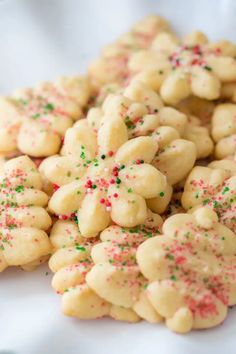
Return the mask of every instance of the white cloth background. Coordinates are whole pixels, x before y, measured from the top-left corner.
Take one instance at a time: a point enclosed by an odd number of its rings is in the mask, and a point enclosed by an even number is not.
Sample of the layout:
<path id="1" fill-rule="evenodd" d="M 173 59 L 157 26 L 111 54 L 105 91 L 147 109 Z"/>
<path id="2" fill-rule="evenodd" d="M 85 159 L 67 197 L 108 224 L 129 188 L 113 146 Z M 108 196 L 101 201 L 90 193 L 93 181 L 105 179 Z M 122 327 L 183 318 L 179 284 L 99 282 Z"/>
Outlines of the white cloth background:
<path id="1" fill-rule="evenodd" d="M 172 21 L 177 31 L 182 34 L 194 29 L 202 29 L 213 39 L 225 37 L 236 41 L 236 0 L 0 0 L 0 94 L 9 93 L 17 87 L 32 85 L 41 80 L 54 78 L 62 74 L 73 74 L 84 71 L 88 62 L 97 55 L 101 46 L 113 40 L 135 21 L 150 13 L 158 13 L 165 16 Z M 170 332 L 162 325 L 152 325 L 143 322 L 133 325 L 121 323 L 106 319 L 98 321 L 80 321 L 63 317 L 60 311 L 60 297 L 55 294 L 50 286 L 51 275 L 46 275 L 47 269 L 44 265 L 32 273 L 26 273 L 20 270 L 9 269 L 0 275 L 0 354 L 144 354 L 236 354 L 236 311 L 232 309 L 224 325 L 209 331 L 194 332 L 186 336 L 179 336 Z"/>

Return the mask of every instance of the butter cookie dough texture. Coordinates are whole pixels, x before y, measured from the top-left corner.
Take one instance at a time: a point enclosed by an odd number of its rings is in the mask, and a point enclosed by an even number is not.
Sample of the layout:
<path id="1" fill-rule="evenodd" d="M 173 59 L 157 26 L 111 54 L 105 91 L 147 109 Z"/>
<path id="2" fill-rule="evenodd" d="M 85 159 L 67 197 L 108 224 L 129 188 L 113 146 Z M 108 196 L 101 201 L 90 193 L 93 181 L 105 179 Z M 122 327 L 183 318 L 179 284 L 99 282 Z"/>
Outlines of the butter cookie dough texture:
<path id="1" fill-rule="evenodd" d="M 82 116 L 84 108 L 88 102 L 91 92 L 91 86 L 87 77 L 61 77 L 54 83 L 48 82 L 44 82 L 34 88 L 17 90 L 12 97 L 6 98 L 0 98 L 0 153 L 6 154 L 14 152 L 18 149 L 21 153 L 34 157 L 44 157 L 56 154 L 60 149 L 62 138 L 69 127 Z"/>
<path id="2" fill-rule="evenodd" d="M 236 224 L 235 220 L 236 206 L 236 163 L 231 160 L 219 160 L 211 162 L 208 167 L 200 166 L 195 166 L 189 175 L 186 181 L 182 198 L 182 204 L 185 209 L 191 211 L 201 206 L 205 206 L 215 211 L 219 218 L 220 222 L 228 227 L 234 232 L 236 232 Z"/>
<path id="3" fill-rule="evenodd" d="M 167 327 L 178 333 L 185 333 L 193 329 L 200 329 L 213 327 L 223 322 L 227 314 L 227 307 L 236 304 L 236 290 L 235 275 L 236 259 L 235 254 L 236 248 L 235 235 L 231 230 L 219 223 L 216 213 L 207 208 L 201 208 L 190 214 L 177 214 L 167 219 L 163 226 L 163 235 L 151 238 L 143 242 L 137 250 L 137 262 L 144 277 L 148 279 L 149 283 L 146 289 L 146 296 L 156 311 L 165 319 Z"/>
<path id="4" fill-rule="evenodd" d="M 55 223 L 51 232 L 50 238 L 55 252 L 49 262 L 49 266 L 55 274 L 52 281 L 52 286 L 58 293 L 62 295 L 62 308 L 64 313 L 68 316 L 76 317 L 82 319 L 88 319 L 99 318 L 105 316 L 109 316 L 115 319 L 130 322 L 137 322 L 142 318 L 133 308 L 133 304 L 141 297 L 143 285 L 143 278 L 137 267 L 135 256 L 136 250 L 139 244 L 152 235 L 160 233 L 160 229 L 162 224 L 162 220 L 160 216 L 149 211 L 145 224 L 137 227 L 128 229 L 115 225 L 110 226 L 100 234 L 100 238 L 86 239 L 81 235 L 76 225 L 73 221 L 66 221 L 60 220 Z M 143 302 L 148 308 L 147 299 L 142 295 L 137 306 L 142 313 L 144 307 Z M 156 315 L 154 310 L 149 310 L 149 315 L 155 323 L 160 321 L 160 316 Z"/>
<path id="5" fill-rule="evenodd" d="M 51 219 L 45 208 L 48 202 L 48 195 L 42 191 L 42 179 L 33 161 L 28 156 L 22 156 L 17 158 L 12 159 L 5 163 L 1 171 L 0 180 L 1 187 L 0 190 L 1 209 L 0 216 L 0 270 L 2 271 L 9 266 L 21 266 L 26 269 L 30 269 L 42 262 L 52 249 L 46 232 L 51 226 Z"/>
<path id="6" fill-rule="evenodd" d="M 191 40 L 184 38 L 181 42 L 177 37 L 170 33 L 161 32 L 155 37 L 148 49 L 138 51 L 130 57 L 128 65 L 132 76 L 136 75 L 137 78 L 145 83 L 159 92 L 164 102 L 168 104 L 175 105 L 192 95 L 203 99 L 212 100 L 218 99 L 221 94 L 221 84 L 234 82 L 236 75 L 235 46 L 233 43 L 227 42 L 209 43 L 205 35 L 197 32 L 193 32 L 188 36 Z"/>

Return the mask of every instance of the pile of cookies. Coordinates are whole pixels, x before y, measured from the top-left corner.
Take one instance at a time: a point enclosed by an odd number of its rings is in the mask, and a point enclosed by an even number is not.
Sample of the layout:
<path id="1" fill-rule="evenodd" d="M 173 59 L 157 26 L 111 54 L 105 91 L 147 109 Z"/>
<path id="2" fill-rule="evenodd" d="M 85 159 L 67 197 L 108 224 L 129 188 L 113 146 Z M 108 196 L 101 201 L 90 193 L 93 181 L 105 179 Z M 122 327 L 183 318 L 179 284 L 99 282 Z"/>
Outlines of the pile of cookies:
<path id="1" fill-rule="evenodd" d="M 193 329 L 206 329 L 224 322 L 229 307 L 236 304 L 236 45 L 226 40 L 211 43 L 203 33 L 195 31 L 181 39 L 176 36 L 167 22 L 158 16 L 147 16 L 112 44 L 104 48 L 99 58 L 89 65 L 87 76 L 81 77 L 64 77 L 54 82 L 44 82 L 34 88 L 18 90 L 9 97 L 0 98 L 0 224 L 0 272 L 10 266 L 18 266 L 30 271 L 47 260 L 53 273 L 52 287 L 62 296 L 62 309 L 66 315 L 84 319 L 92 319 L 109 316 L 117 320 L 132 322 L 143 320 L 153 323 L 165 322 L 168 328 L 178 333 L 186 333 Z"/>

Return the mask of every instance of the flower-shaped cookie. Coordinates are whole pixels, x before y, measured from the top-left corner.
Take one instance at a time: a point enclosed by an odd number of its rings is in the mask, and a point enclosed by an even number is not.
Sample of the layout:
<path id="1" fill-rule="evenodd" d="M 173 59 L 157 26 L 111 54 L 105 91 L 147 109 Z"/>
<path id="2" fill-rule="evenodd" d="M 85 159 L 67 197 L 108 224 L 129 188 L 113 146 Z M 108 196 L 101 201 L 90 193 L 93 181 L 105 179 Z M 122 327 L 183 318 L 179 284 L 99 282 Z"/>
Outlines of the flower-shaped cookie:
<path id="1" fill-rule="evenodd" d="M 87 119 L 92 127 L 99 129 L 102 120 L 109 119 L 113 116 L 118 116 L 123 119 L 128 129 L 128 138 L 140 136 L 152 136 L 158 143 L 159 149 L 155 158 L 153 164 L 165 174 L 171 184 L 178 183 L 186 176 L 193 166 L 197 155 L 195 146 L 198 147 L 199 143 L 197 138 L 202 131 L 199 126 L 199 131 L 191 133 L 193 129 L 188 128 L 190 124 L 186 115 L 171 107 L 163 107 L 158 95 L 152 90 L 142 83 L 137 81 L 132 81 L 128 87 L 124 90 L 123 95 L 109 95 L 105 100 L 102 108 L 94 108 L 89 111 Z M 211 140 L 204 130 L 204 137 L 201 137 L 203 143 L 203 148 L 199 148 L 199 156 L 208 154 L 211 148 Z M 179 139 L 187 133 L 187 128 L 190 130 L 189 137 L 193 142 L 183 139 Z M 181 169 L 175 168 L 181 163 Z"/>
<path id="2" fill-rule="evenodd" d="M 61 144 L 61 140 L 64 135 L 66 130 L 73 124 L 73 121 L 81 117 L 82 113 L 82 109 L 88 101 L 91 91 L 90 85 L 88 79 L 84 77 L 62 77 L 54 83 L 45 82 L 33 89 L 18 90 L 12 98 L 0 98 L 1 117 L 0 128 L 0 153 L 6 153 L 13 152 L 18 149 L 23 153 L 35 157 L 43 157 L 53 155 L 59 151 Z"/>
<path id="3" fill-rule="evenodd" d="M 233 231 L 236 232 L 236 162 L 230 160 L 213 161 L 208 167 L 198 166 L 194 167 L 187 179 L 184 187 L 184 191 L 182 197 L 182 204 L 186 211 L 203 205 L 214 210 L 217 214 L 221 223 L 223 223 Z"/>
<path id="4" fill-rule="evenodd" d="M 167 32 L 170 31 L 170 26 L 164 19 L 158 16 L 149 16 L 135 24 L 129 32 L 125 33 L 115 42 L 103 48 L 100 58 L 99 58 L 90 64 L 88 72 L 93 82 L 96 86 L 101 86 L 108 83 L 114 83 L 112 82 L 122 83 L 128 78 L 128 71 L 127 64 L 129 56 L 133 53 L 149 46 L 155 36 L 159 33 L 163 31 Z"/>
<path id="5" fill-rule="evenodd" d="M 236 104 L 228 103 L 224 103 L 217 106 L 214 111 L 212 119 L 212 137 L 216 143 L 215 150 L 215 155 L 217 159 L 222 159 L 229 156 L 234 156 L 236 153 Z"/>
<path id="6" fill-rule="evenodd" d="M 159 233 L 162 222 L 161 218 L 149 211 L 145 225 L 141 225 L 135 228 L 127 229 L 114 225 L 109 227 L 100 234 L 101 240 L 93 239 L 88 240 L 81 236 L 78 229 L 73 221 L 66 221 L 60 220 L 55 223 L 52 229 L 50 239 L 56 251 L 49 261 L 49 266 L 55 274 L 52 281 L 52 285 L 55 290 L 62 295 L 62 305 L 63 311 L 66 315 L 76 317 L 82 319 L 88 319 L 109 316 L 117 320 L 122 320 L 130 322 L 137 322 L 140 318 L 132 308 L 132 304 L 139 298 L 139 294 L 142 289 L 142 277 L 138 271 L 135 256 L 138 245 L 148 238 Z M 156 323 L 161 316 L 156 315 Z"/>
<path id="7" fill-rule="evenodd" d="M 144 50 L 133 54 L 129 61 L 129 67 L 133 75 L 137 73 L 136 78 L 146 83 L 148 86 L 160 91 L 161 96 L 166 103 L 174 105 L 192 94 L 198 97 L 209 100 L 213 100 L 219 98 L 221 93 L 221 82 L 234 82 L 236 77 L 236 62 L 234 58 L 236 49 L 232 43 L 226 41 L 215 44 L 209 44 L 207 38 L 202 34 L 198 32 L 193 32 L 181 42 L 172 34 L 168 33 L 160 33 L 155 37 L 149 50 Z"/>
<path id="8" fill-rule="evenodd" d="M 124 122 L 116 120 L 103 125 L 106 135 L 108 131 L 107 126 L 111 133 L 106 137 L 102 134 L 100 149 L 100 153 L 93 156 L 89 146 L 92 142 L 93 132 L 91 129 L 91 135 L 84 145 L 80 145 L 81 150 L 80 154 L 84 159 L 80 169 L 81 177 L 74 181 L 61 187 L 54 193 L 49 202 L 49 208 L 54 214 L 70 216 L 73 213 L 77 213 L 79 229 L 83 236 L 88 237 L 93 237 L 108 226 L 112 221 L 124 227 L 132 227 L 137 225 L 143 223 L 147 216 L 147 209 L 145 199 L 152 198 L 164 195 L 168 185 L 165 176 L 150 164 L 157 150 L 158 146 L 154 139 L 150 137 L 140 137 L 121 143 L 127 139 L 127 133 Z M 114 133 L 117 134 L 118 139 L 113 140 Z M 46 167 L 50 169 L 50 160 Z M 89 127 L 87 126 L 85 131 L 89 132 Z M 80 131 L 78 127 L 78 135 Z M 120 145 L 119 149 L 117 143 Z"/>
<path id="9" fill-rule="evenodd" d="M 7 266 L 14 266 L 31 267 L 38 262 L 40 262 L 41 257 L 47 256 L 51 252 L 51 247 L 46 232 L 51 225 L 51 219 L 45 209 L 48 201 L 48 196 L 42 190 L 42 179 L 34 163 L 26 156 L 23 156 L 9 160 L 2 167 L 0 178 L 0 182 L 1 186 L 0 191 L 1 208 L 0 217 L 0 271 L 4 270 Z"/>
<path id="10" fill-rule="evenodd" d="M 200 208 L 192 214 L 177 214 L 166 220 L 163 226 L 163 235 L 149 239 L 140 245 L 137 251 L 137 262 L 144 277 L 150 282 L 146 289 L 146 295 L 151 304 L 158 313 L 165 318 L 167 326 L 172 330 L 181 333 L 189 332 L 192 328 L 199 329 L 212 327 L 222 323 L 227 314 L 227 307 L 236 304 L 236 280 L 235 276 L 236 264 L 235 254 L 236 250 L 235 234 L 226 227 L 219 223 L 216 213 L 207 208 Z"/>

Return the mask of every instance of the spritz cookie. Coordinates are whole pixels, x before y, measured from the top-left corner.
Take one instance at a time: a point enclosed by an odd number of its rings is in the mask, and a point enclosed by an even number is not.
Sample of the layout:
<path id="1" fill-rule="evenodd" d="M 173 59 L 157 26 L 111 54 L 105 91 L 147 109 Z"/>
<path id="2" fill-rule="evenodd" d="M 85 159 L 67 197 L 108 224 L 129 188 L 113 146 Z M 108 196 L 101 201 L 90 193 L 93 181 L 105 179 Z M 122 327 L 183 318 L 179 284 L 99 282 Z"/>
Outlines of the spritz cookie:
<path id="1" fill-rule="evenodd" d="M 234 82 L 236 77 L 236 61 L 234 58 L 236 46 L 229 42 L 219 42 L 213 46 L 204 34 L 197 32 L 191 33 L 181 41 L 173 35 L 174 34 L 164 32 L 157 35 L 154 39 L 149 49 L 143 50 L 133 54 L 130 59 L 128 64 L 132 75 L 136 74 L 137 79 L 141 80 L 151 87 L 160 92 L 161 97 L 167 104 L 176 105 L 182 100 L 192 95 L 209 100 L 214 100 L 220 97 L 221 93 L 221 83 Z"/>
<path id="2" fill-rule="evenodd" d="M 151 304 L 160 315 L 165 318 L 166 324 L 170 329 L 179 333 L 185 333 L 193 329 L 200 329 L 213 327 L 223 322 L 227 314 L 227 307 L 236 304 L 236 284 L 235 279 L 236 259 L 235 254 L 236 250 L 235 235 L 232 231 L 218 222 L 217 214 L 208 208 L 200 208 L 192 214 L 177 214 L 167 219 L 163 226 L 163 235 L 151 238 L 140 245 L 137 252 L 137 260 L 142 273 L 149 281 L 146 291 L 146 295 Z"/>
<path id="3" fill-rule="evenodd" d="M 33 157 L 44 157 L 52 155 L 58 152 L 62 143 L 62 139 L 67 129 L 72 126 L 73 122 L 81 117 L 83 113 L 82 110 L 88 102 L 91 92 L 91 88 L 87 77 L 63 77 L 52 83 L 48 82 L 44 82 L 33 89 L 29 89 L 17 90 L 12 98 L 0 98 L 0 106 L 2 118 L 0 125 L 0 153 L 9 153 L 18 150 L 23 154 L 29 155 Z"/>
<path id="4" fill-rule="evenodd" d="M 89 75 L 93 83 L 97 88 L 109 83 L 119 83 L 123 84 L 128 78 L 129 74 L 127 63 L 131 54 L 144 48 L 148 48 L 154 37 L 159 33 L 163 31 L 167 32 L 167 31 L 171 32 L 171 28 L 167 21 L 159 16 L 151 15 L 138 22 L 126 33 L 120 36 L 117 41 L 103 48 L 100 57 L 90 64 L 88 70 Z"/>
<path id="5" fill-rule="evenodd" d="M 217 214 L 221 223 L 229 227 L 232 231 L 236 232 L 236 224 L 235 220 L 236 206 L 236 162 L 230 160 L 213 161 L 208 167 L 198 166 L 194 167 L 187 179 L 184 187 L 184 191 L 182 197 L 182 204 L 185 209 L 191 211 L 191 210 L 200 206 L 205 206 L 214 210 Z"/>
<path id="6" fill-rule="evenodd" d="M 48 196 L 42 190 L 42 179 L 33 161 L 28 156 L 23 156 L 9 160 L 3 166 L 0 177 L 1 188 L 0 193 L 1 204 L 0 223 L 1 230 L 0 239 L 0 270 L 2 271 L 8 266 L 18 266 L 27 267 L 28 263 L 32 267 L 34 262 L 36 267 L 42 257 L 49 255 L 51 248 L 49 240 L 46 232 L 51 226 L 51 219 L 45 208 L 48 202 Z"/>
<path id="7" fill-rule="evenodd" d="M 109 316 L 115 319 L 130 322 L 136 322 L 140 320 L 140 316 L 132 309 L 132 305 L 139 297 L 139 293 L 142 293 L 142 282 L 143 278 L 138 271 L 135 256 L 136 250 L 139 244 L 152 235 L 159 234 L 162 223 L 161 217 L 150 212 L 145 224 L 135 228 L 127 229 L 114 225 L 109 227 L 101 233 L 100 240 L 95 238 L 88 240 L 81 236 L 78 229 L 73 221 L 57 221 L 54 225 L 52 229 L 50 238 L 55 251 L 54 255 L 50 259 L 49 266 L 55 274 L 52 281 L 52 286 L 58 293 L 62 295 L 62 307 L 63 311 L 66 315 L 76 317 L 82 319 L 89 319 Z"/>

